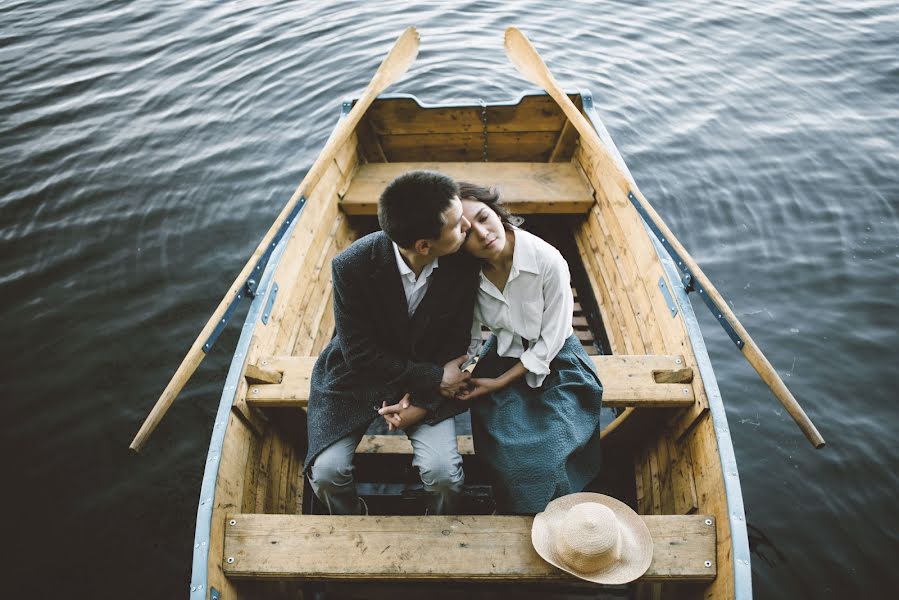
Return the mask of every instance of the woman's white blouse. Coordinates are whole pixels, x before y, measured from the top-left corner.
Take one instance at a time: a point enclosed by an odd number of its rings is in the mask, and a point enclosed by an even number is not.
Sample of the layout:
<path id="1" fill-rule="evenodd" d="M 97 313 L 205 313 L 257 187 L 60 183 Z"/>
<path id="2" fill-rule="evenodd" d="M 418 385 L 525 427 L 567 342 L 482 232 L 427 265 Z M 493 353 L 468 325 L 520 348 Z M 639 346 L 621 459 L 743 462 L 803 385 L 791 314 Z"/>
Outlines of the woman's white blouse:
<path id="1" fill-rule="evenodd" d="M 508 280 L 502 293 L 481 271 L 477 302 L 475 308 L 468 354 L 472 356 L 477 352 L 481 342 L 480 332 L 482 324 L 486 325 L 497 338 L 497 351 L 500 356 L 518 358 L 528 371 L 525 376 L 529 387 L 538 388 L 550 371 L 549 364 L 573 332 L 572 322 L 573 302 L 568 265 L 557 249 L 540 238 L 524 230 L 515 230 L 515 243 L 512 266 Z M 524 348 L 522 339 L 528 340 L 528 349 Z"/>

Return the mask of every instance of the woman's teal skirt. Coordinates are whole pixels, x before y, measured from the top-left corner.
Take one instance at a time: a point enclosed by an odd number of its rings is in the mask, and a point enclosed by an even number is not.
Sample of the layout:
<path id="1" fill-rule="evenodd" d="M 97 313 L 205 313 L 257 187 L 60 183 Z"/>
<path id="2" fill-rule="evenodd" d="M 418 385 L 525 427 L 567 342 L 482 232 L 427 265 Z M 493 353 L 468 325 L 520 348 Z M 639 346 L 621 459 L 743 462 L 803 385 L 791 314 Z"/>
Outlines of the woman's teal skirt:
<path id="1" fill-rule="evenodd" d="M 598 475 L 600 467 L 600 418 L 602 386 L 590 360 L 577 337 L 572 334 L 550 365 L 551 371 L 539 388 L 530 388 L 523 377 L 501 390 L 472 401 L 471 412 L 473 439 L 477 456 L 484 461 L 490 476 L 498 512 L 508 514 L 532 514 L 542 511 L 551 500 L 564 495 L 581 491 Z M 519 362 L 517 358 L 500 357 L 496 352 L 496 339 L 492 335 L 485 345 L 472 377 L 495 378 Z"/>

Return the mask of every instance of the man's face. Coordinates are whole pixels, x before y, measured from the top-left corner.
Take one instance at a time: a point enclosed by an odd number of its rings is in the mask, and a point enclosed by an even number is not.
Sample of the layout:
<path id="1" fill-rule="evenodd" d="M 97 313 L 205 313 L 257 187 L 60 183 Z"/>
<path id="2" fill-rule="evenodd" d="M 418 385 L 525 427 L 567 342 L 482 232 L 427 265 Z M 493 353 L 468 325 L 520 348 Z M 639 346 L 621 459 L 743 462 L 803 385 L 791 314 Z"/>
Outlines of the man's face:
<path id="1" fill-rule="evenodd" d="M 454 253 L 460 249 L 466 238 L 466 234 L 470 228 L 470 224 L 463 214 L 462 204 L 457 195 L 452 200 L 449 207 L 442 214 L 444 224 L 439 238 L 435 240 L 428 240 L 430 248 L 430 253 L 434 258 Z"/>

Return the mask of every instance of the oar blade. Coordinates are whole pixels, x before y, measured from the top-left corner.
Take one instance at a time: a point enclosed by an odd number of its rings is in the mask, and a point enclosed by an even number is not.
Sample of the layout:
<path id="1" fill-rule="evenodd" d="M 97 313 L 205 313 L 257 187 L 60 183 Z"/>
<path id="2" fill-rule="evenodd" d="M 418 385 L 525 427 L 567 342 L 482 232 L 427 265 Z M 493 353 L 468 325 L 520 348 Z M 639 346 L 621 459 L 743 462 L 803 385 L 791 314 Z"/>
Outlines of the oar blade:
<path id="1" fill-rule="evenodd" d="M 551 87 L 552 76 L 539 54 L 525 35 L 515 27 L 510 27 L 505 30 L 504 43 L 504 49 L 510 61 L 523 76 L 530 81 L 544 88 Z"/>
<path id="2" fill-rule="evenodd" d="M 410 26 L 399 36 L 388 54 L 373 77 L 370 91 L 376 96 L 387 87 L 401 77 L 408 69 L 417 57 L 420 44 L 420 35 L 415 27 Z"/>

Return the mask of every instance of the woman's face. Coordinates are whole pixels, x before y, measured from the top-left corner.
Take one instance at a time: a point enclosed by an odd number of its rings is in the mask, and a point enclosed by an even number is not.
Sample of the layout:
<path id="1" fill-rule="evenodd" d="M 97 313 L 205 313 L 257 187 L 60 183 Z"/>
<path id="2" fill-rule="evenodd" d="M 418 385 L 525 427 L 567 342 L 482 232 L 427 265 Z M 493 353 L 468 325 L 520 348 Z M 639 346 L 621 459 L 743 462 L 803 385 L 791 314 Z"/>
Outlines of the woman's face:
<path id="1" fill-rule="evenodd" d="M 462 199 L 463 215 L 470 224 L 470 228 L 463 246 L 464 250 L 476 257 L 488 260 L 499 256 L 506 244 L 506 231 L 498 215 L 487 205 L 479 201 L 467 199 Z"/>

